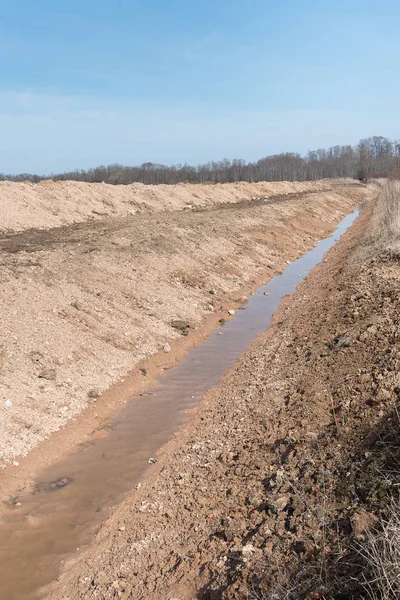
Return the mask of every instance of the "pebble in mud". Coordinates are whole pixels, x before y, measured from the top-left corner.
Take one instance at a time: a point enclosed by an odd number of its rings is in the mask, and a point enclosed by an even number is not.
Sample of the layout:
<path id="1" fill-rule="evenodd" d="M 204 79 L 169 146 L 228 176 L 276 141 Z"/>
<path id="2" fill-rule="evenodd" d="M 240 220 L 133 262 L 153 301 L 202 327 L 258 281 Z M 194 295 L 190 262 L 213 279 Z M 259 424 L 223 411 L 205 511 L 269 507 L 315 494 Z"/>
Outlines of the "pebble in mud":
<path id="1" fill-rule="evenodd" d="M 35 485 L 35 492 L 48 492 L 63 488 L 70 484 L 74 480 L 70 477 L 63 477 L 54 481 L 48 482 L 42 482 Z"/>
<path id="2" fill-rule="evenodd" d="M 228 309 L 228 314 L 232 316 L 235 315 L 235 310 L 231 309 L 229 311 Z"/>

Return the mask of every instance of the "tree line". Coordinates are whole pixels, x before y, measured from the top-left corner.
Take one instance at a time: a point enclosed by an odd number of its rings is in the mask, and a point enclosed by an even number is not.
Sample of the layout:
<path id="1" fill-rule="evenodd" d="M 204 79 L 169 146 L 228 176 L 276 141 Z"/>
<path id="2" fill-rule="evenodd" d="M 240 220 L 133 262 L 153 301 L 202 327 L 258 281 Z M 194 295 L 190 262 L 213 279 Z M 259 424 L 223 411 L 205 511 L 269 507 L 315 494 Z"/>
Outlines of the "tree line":
<path id="1" fill-rule="evenodd" d="M 44 179 L 51 179 L 55 181 L 73 180 L 92 183 L 127 184 L 138 182 L 145 184 L 175 184 L 180 182 L 193 183 L 224 183 L 242 181 L 252 182 L 265 181 L 298 181 L 317 180 L 327 178 L 350 178 L 363 180 L 381 177 L 400 177 L 400 142 L 390 140 L 380 135 L 362 139 L 356 146 L 346 145 L 310 151 L 305 155 L 287 152 L 265 157 L 253 163 L 240 159 L 213 161 L 195 166 L 180 164 L 171 166 L 147 162 L 139 166 L 126 166 L 115 164 L 83 170 L 78 170 L 45 176 L 33 174 L 6 175 L 0 173 L 0 180 L 39 182 Z"/>

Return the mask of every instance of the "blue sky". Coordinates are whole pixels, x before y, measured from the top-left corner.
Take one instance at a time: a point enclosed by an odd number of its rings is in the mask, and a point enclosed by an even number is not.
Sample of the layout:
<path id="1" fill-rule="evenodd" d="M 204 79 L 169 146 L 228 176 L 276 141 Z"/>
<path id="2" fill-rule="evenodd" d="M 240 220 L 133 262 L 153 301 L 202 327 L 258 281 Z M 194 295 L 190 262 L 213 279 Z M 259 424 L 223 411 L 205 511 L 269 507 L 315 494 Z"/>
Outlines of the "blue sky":
<path id="1" fill-rule="evenodd" d="M 251 160 L 282 151 L 305 151 L 319 147 L 357 142 L 360 137 L 376 135 L 400 138 L 400 52 L 400 2 L 396 0 L 288 0 L 282 2 L 259 0 L 0 0 L 0 173 L 33 172 L 48 173 L 112 163 L 135 164 L 147 161 L 170 163 L 188 162 L 194 164 L 224 157 Z"/>

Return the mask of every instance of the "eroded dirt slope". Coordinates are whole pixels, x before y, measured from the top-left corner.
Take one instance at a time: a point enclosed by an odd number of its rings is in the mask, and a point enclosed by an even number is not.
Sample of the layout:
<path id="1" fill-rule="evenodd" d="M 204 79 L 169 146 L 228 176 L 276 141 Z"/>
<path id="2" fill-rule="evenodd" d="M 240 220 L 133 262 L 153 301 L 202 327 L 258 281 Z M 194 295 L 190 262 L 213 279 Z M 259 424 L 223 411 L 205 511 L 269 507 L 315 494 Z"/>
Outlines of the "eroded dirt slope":
<path id="1" fill-rule="evenodd" d="M 400 292 L 398 253 L 384 252 L 374 257 L 362 256 L 358 250 L 374 208 L 370 204 L 353 227 L 278 312 L 272 326 L 256 340 L 219 387 L 207 396 L 181 434 L 163 449 L 140 489 L 132 493 L 100 530 L 94 543 L 70 561 L 47 597 L 67 600 L 98 599 L 235 598 L 351 599 L 364 597 L 359 585 L 363 565 L 353 554 L 354 543 L 363 541 L 366 531 L 380 517 L 388 470 L 395 468 L 392 445 L 384 446 L 386 437 L 399 434 L 393 413 L 398 403 L 400 352 L 398 299 Z"/>
<path id="2" fill-rule="evenodd" d="M 184 212 L 160 212 L 61 227 L 46 231 L 34 229 L 0 236 L 0 466 L 5 467 L 18 457 L 22 456 L 80 412 L 100 393 L 144 359 L 161 350 L 167 342 L 181 338 L 181 332 L 171 326 L 173 320 L 183 320 L 189 324 L 189 342 L 195 330 L 207 315 L 227 314 L 227 310 L 238 306 L 244 301 L 238 290 L 244 286 L 250 289 L 268 271 L 272 274 L 330 232 L 345 213 L 349 212 L 370 193 L 358 185 L 333 185 L 330 191 L 286 196 Z"/>

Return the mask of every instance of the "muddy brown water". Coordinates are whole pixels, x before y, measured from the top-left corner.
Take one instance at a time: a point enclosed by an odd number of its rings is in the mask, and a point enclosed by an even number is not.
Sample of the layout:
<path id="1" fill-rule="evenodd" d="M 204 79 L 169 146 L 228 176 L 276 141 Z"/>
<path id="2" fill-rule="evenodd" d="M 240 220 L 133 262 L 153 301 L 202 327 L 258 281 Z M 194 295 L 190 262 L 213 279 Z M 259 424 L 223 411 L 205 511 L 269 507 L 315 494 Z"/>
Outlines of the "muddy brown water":
<path id="1" fill-rule="evenodd" d="M 112 421 L 108 436 L 70 455 L 63 461 L 45 470 L 37 481 L 35 491 L 19 499 L 20 503 L 7 511 L 0 524 L 0 600 L 31 600 L 42 596 L 40 587 L 56 578 L 61 559 L 89 541 L 101 521 L 107 517 L 108 511 L 134 489 L 144 470 L 152 467 L 147 462 L 184 422 L 188 411 L 196 405 L 208 390 L 218 384 L 224 374 L 247 348 L 251 340 L 266 329 L 283 296 L 291 293 L 313 267 L 321 261 L 326 251 L 331 248 L 352 223 L 358 214 L 357 209 L 341 222 L 331 237 L 322 240 L 316 247 L 288 266 L 282 274 L 275 277 L 267 284 L 260 287 L 237 314 L 217 330 L 200 346 L 191 350 L 179 365 L 160 378 L 159 384 L 146 395 L 135 397 Z"/>

